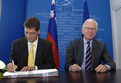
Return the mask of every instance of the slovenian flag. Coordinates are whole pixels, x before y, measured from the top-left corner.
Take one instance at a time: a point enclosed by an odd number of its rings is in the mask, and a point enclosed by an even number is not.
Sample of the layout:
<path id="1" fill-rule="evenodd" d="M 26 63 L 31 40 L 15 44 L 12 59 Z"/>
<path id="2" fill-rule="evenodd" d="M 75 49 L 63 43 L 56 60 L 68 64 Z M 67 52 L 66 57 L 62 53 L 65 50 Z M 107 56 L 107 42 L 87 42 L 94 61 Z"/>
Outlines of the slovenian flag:
<path id="1" fill-rule="evenodd" d="M 90 18 L 89 15 L 88 7 L 87 2 L 88 1 L 84 0 L 84 4 L 83 17 L 83 23 L 84 23 L 86 19 Z"/>
<path id="2" fill-rule="evenodd" d="M 59 60 L 58 47 L 58 43 L 57 30 L 56 21 L 56 17 L 55 4 L 55 0 L 52 0 L 51 8 L 49 22 L 47 36 L 47 40 L 51 42 L 52 43 L 53 53 L 55 64 L 55 68 L 58 69 L 59 69 Z"/>

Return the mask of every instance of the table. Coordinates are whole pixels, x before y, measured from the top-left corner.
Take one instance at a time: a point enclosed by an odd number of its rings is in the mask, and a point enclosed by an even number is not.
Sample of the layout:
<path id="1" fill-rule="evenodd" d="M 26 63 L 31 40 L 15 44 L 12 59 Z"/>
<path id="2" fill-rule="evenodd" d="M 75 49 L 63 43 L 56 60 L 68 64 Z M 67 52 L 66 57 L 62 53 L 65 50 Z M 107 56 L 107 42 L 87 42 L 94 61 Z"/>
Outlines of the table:
<path id="1" fill-rule="evenodd" d="M 59 71 L 59 76 L 57 77 L 53 77 L 37 78 L 29 78 L 13 79 L 2 79 L 1 78 L 0 83 L 121 83 L 121 69 L 116 69 L 116 70 L 104 73 L 97 73 L 94 71 L 85 71 L 83 70 L 79 72 L 73 72 L 63 71 Z"/>

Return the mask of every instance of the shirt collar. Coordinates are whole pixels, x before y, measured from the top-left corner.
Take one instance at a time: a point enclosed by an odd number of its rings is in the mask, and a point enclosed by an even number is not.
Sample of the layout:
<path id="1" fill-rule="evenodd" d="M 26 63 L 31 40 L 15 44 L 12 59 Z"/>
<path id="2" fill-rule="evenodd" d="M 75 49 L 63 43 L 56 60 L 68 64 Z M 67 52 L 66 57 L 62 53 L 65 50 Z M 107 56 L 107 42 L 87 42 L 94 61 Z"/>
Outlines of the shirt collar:
<path id="1" fill-rule="evenodd" d="M 87 44 L 88 41 L 83 37 L 84 43 L 85 44 Z M 91 45 L 93 40 L 93 38 L 90 42 Z"/>
<path id="2" fill-rule="evenodd" d="M 33 42 L 34 45 L 36 45 L 38 41 L 38 35 L 36 41 Z M 29 46 L 31 43 L 32 42 L 28 42 Z"/>

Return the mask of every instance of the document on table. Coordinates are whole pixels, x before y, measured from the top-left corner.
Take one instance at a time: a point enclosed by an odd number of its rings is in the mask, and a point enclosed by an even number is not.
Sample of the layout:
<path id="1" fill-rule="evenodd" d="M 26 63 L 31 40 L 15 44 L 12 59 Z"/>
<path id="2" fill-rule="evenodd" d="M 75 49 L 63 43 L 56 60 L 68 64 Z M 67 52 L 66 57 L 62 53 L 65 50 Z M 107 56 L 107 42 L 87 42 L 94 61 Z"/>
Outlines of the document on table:
<path id="1" fill-rule="evenodd" d="M 56 69 L 41 69 L 43 70 L 39 70 L 27 71 L 22 71 L 10 72 L 6 71 L 8 72 L 3 73 L 3 78 L 18 78 L 31 77 L 45 77 L 58 76 L 58 70 Z"/>

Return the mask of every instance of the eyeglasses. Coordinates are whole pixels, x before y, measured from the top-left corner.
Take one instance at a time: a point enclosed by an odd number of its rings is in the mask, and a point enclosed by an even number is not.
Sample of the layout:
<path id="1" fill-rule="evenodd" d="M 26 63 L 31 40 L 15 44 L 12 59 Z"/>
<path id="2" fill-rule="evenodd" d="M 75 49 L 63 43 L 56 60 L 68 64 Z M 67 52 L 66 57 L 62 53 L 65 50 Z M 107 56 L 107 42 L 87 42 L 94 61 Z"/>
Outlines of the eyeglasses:
<path id="1" fill-rule="evenodd" d="M 35 35 L 37 33 L 35 32 L 30 32 L 30 33 L 25 31 L 24 33 L 27 35 Z"/>
<path id="2" fill-rule="evenodd" d="M 84 28 L 89 31 L 89 30 L 96 31 L 97 29 L 96 28 L 84 27 L 82 28 Z"/>

